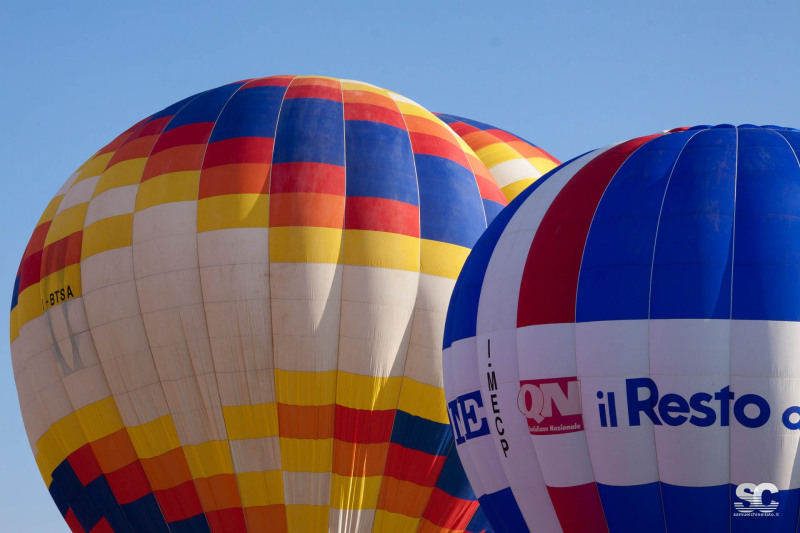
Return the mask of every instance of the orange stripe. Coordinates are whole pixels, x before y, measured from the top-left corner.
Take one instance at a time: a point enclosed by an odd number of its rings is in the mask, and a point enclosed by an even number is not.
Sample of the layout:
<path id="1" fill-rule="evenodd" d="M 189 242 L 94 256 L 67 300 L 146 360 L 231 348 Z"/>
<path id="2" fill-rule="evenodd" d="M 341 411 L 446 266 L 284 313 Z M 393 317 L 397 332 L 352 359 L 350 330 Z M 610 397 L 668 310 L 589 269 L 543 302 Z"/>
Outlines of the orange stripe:
<path id="1" fill-rule="evenodd" d="M 191 481 L 192 477 L 182 448 L 176 448 L 164 454 L 153 458 L 145 459 L 140 459 L 141 463 L 153 490 L 166 490 L 177 486 L 184 482 Z"/>
<path id="2" fill-rule="evenodd" d="M 280 436 L 288 438 L 313 439 L 324 439 L 333 437 L 334 405 L 306 406 L 289 405 L 278 403 L 277 408 Z"/>
<path id="3" fill-rule="evenodd" d="M 443 124 L 427 118 L 414 115 L 404 115 L 407 127 L 410 132 L 426 134 L 438 137 L 451 143 L 458 147 L 458 145 L 453 137 L 453 133 Z"/>
<path id="4" fill-rule="evenodd" d="M 204 152 L 205 154 L 206 144 L 192 144 L 174 147 L 164 150 L 149 157 L 142 177 L 142 182 L 157 176 L 170 172 L 200 170 Z"/>
<path id="5" fill-rule="evenodd" d="M 80 262 L 81 256 L 82 230 L 71 234 L 51 244 L 44 248 L 42 256 L 41 276 L 45 277 L 66 267 Z"/>
<path id="6" fill-rule="evenodd" d="M 378 94 L 370 91 L 365 91 L 354 89 L 343 90 L 343 99 L 345 103 L 359 103 L 375 105 L 399 112 L 397 105 L 393 99 L 385 95 Z"/>
<path id="7" fill-rule="evenodd" d="M 29 256 L 38 252 L 42 251 L 47 234 L 52 223 L 52 221 L 47 221 L 36 227 L 33 232 L 22 258 L 23 263 Z"/>
<path id="8" fill-rule="evenodd" d="M 398 480 L 384 475 L 382 482 L 378 503 L 378 509 L 382 509 L 390 512 L 396 513 L 415 518 L 421 517 L 425 509 L 431 493 L 434 487 L 424 487 L 410 482 Z"/>
<path id="9" fill-rule="evenodd" d="M 89 444 L 103 472 L 108 474 L 135 462 L 138 458 L 125 428 L 108 435 Z"/>
<path id="10" fill-rule="evenodd" d="M 268 177 L 270 165 L 266 164 L 241 163 L 222 165 L 203 169 L 200 177 L 199 190 L 199 199 L 230 194 L 265 194 L 269 192 L 269 182 Z"/>
<path id="11" fill-rule="evenodd" d="M 284 504 L 276 504 L 278 505 L 246 507 L 244 508 L 245 518 L 248 531 L 259 532 L 264 532 L 285 533 L 287 529 L 286 513 Z"/>
<path id="12" fill-rule="evenodd" d="M 389 446 L 389 442 L 364 444 L 341 441 L 336 438 L 333 442 L 333 450 L 332 473 L 343 476 L 356 477 L 379 476 L 383 474 Z"/>
<path id="13" fill-rule="evenodd" d="M 494 136 L 484 131 L 479 130 L 461 136 L 464 141 L 475 151 L 477 151 L 488 146 L 501 143 L 501 141 Z"/>
<path id="14" fill-rule="evenodd" d="M 344 196 L 313 193 L 281 193 L 272 195 L 270 199 L 269 223 L 270 227 L 295 226 L 325 227 L 332 228 L 342 228 L 344 223 L 344 214 L 345 200 Z"/>
<path id="15" fill-rule="evenodd" d="M 107 169 L 111 168 L 118 163 L 132 159 L 144 158 L 149 156 L 158 138 L 158 134 L 142 136 L 125 143 L 112 157 L 108 164 Z"/>
<path id="16" fill-rule="evenodd" d="M 195 478 L 194 483 L 201 503 L 205 511 L 212 511 L 230 508 L 241 508 L 241 502 L 236 481 L 235 475 L 231 474 L 222 474 L 206 478 Z"/>

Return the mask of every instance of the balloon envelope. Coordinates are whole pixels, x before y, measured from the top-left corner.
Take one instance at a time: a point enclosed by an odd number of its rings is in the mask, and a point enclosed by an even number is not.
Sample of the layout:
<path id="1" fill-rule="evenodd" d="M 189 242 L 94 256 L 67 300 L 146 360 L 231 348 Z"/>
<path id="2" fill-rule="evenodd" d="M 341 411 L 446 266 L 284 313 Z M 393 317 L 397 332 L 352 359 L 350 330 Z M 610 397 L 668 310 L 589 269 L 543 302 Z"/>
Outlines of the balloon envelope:
<path id="1" fill-rule="evenodd" d="M 280 76 L 236 82 L 187 98 L 139 122 L 94 155 L 70 177 L 45 210 L 24 253 L 14 290 L 11 314 L 12 357 L 24 421 L 39 468 L 55 502 L 73 531 L 407 531 L 464 530 L 478 506 L 451 443 L 442 385 L 440 350 L 446 307 L 456 277 L 469 250 L 506 200 L 484 166 L 442 122 L 406 97 L 363 83 L 329 78 Z"/>
<path id="2" fill-rule="evenodd" d="M 800 439 L 800 171 L 800 131 L 787 128 L 721 125 L 686 128 L 639 138 L 590 152 L 558 167 L 521 194 L 498 217 L 473 250 L 459 278 L 450 305 L 444 343 L 445 385 L 457 448 L 482 507 L 497 530 L 651 532 L 796 531 L 800 498 L 797 452 Z"/>
<path id="3" fill-rule="evenodd" d="M 437 113 L 436 116 L 450 126 L 469 146 L 489 169 L 509 202 L 537 179 L 560 164 L 558 160 L 539 147 L 509 132 L 485 123 L 449 114 Z"/>

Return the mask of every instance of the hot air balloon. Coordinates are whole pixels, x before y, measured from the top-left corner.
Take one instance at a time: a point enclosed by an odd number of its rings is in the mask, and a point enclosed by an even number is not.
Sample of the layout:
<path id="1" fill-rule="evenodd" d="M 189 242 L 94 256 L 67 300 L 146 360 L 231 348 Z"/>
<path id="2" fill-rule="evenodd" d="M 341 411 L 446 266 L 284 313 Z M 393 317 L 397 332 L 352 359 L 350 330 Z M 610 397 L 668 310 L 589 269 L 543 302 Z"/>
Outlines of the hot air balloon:
<path id="1" fill-rule="evenodd" d="M 469 146 L 489 169 L 509 202 L 523 190 L 540 177 L 560 164 L 557 159 L 534 144 L 497 127 L 477 121 L 449 114 L 436 113 L 436 116 L 450 126 Z"/>
<path id="2" fill-rule="evenodd" d="M 71 176 L 44 211 L 24 254 L 14 288 L 11 315 L 12 357 L 24 422 L 39 469 L 59 510 L 74 532 L 462 531 L 478 507 L 452 444 L 443 393 L 440 350 L 448 298 L 468 251 L 506 201 L 490 174 L 463 142 L 429 112 L 401 95 L 360 82 L 320 77 L 275 76 L 232 83 L 182 100 L 139 122 L 94 155 Z M 480 512 L 469 528 L 481 526 Z"/>
<path id="3" fill-rule="evenodd" d="M 798 449 L 800 434 L 800 131 L 789 128 L 721 125 L 684 128 L 638 138 L 587 153 L 555 169 L 523 192 L 501 213 L 474 248 L 455 287 L 446 324 L 444 352 L 445 387 L 457 448 L 475 493 L 494 528 L 501 531 L 660 532 L 797 531 L 800 496 Z"/>

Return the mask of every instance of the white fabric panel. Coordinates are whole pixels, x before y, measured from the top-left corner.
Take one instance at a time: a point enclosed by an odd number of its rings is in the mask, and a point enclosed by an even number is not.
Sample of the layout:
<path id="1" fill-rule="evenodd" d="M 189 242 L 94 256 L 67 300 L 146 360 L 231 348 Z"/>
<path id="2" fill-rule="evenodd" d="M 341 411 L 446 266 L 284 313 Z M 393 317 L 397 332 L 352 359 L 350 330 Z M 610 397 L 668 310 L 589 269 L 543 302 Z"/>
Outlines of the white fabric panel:
<path id="1" fill-rule="evenodd" d="M 262 472 L 281 469 L 279 437 L 262 437 L 264 438 L 252 439 L 230 440 L 229 442 L 236 473 L 253 472 Z"/>
<path id="2" fill-rule="evenodd" d="M 68 189 L 58 207 L 55 214 L 56 215 L 67 209 L 89 201 L 97 183 L 101 179 L 99 175 L 84 179 L 76 183 Z"/>
<path id="3" fill-rule="evenodd" d="M 330 514 L 329 531 L 343 533 L 371 533 L 375 516 L 375 509 L 353 510 L 339 510 L 331 507 Z"/>
<path id="4" fill-rule="evenodd" d="M 549 487 L 570 487 L 590 483 L 595 480 L 589 455 L 585 433 L 580 431 L 570 433 L 547 435 L 531 435 L 530 438 L 534 444 L 544 480 Z"/>
<path id="5" fill-rule="evenodd" d="M 232 228 L 197 233 L 199 264 L 201 268 L 221 265 L 264 264 L 269 263 L 269 228 Z"/>
<path id="6" fill-rule="evenodd" d="M 628 320 L 579 323 L 575 327 L 578 377 L 581 383 L 581 394 L 584 426 L 595 478 L 600 483 L 621 486 L 637 485 L 655 482 L 659 480 L 653 424 L 647 417 L 643 417 L 639 426 L 629 427 L 627 416 L 627 403 L 625 391 L 625 378 L 648 377 L 650 372 L 649 349 L 649 325 L 647 320 Z M 614 393 L 618 427 L 610 427 L 608 392 Z M 607 427 L 601 427 L 599 405 L 605 406 Z M 598 390 L 604 394 L 603 400 L 598 399 Z"/>
<path id="7" fill-rule="evenodd" d="M 133 213 L 138 189 L 138 185 L 127 185 L 129 186 L 116 187 L 103 192 L 91 200 L 86 214 L 85 227 L 100 220 L 123 214 Z"/>
<path id="8" fill-rule="evenodd" d="M 441 361 L 444 330 L 447 308 L 456 280 L 425 274 L 419 274 L 419 281 L 408 351 L 404 372 L 405 376 L 418 382 L 440 388 L 443 388 L 442 365 Z"/>
<path id="9" fill-rule="evenodd" d="M 514 182 L 518 181 L 522 178 L 533 178 L 540 177 L 541 173 L 526 159 L 513 159 L 499 163 L 489 169 L 498 184 L 501 188 Z"/>
<path id="10" fill-rule="evenodd" d="M 402 376 L 406 361 L 419 277 L 419 273 L 385 268 L 344 265 L 343 278 L 338 370 L 355 374 L 374 376 Z"/>
<path id="11" fill-rule="evenodd" d="M 285 493 L 285 505 L 309 505 L 330 506 L 330 498 L 331 473 L 327 472 L 323 473 L 283 471 L 283 477 Z"/>
<path id="12" fill-rule="evenodd" d="M 576 343 L 575 324 L 545 324 L 525 327 L 517 329 L 517 346 L 519 373 L 519 380 L 551 378 L 577 376 L 577 371 L 575 355 Z"/>
<path id="13" fill-rule="evenodd" d="M 270 287 L 275 369 L 312 372 L 336 370 L 340 319 L 342 276 L 342 265 L 314 263 L 270 263 Z"/>
<path id="14" fill-rule="evenodd" d="M 54 196 L 54 198 L 66 193 L 81 173 L 80 171 L 76 171 L 71 175 Z"/>
<path id="15" fill-rule="evenodd" d="M 650 320 L 650 376 L 657 385 L 660 400 L 667 393 L 677 393 L 688 402 L 693 394 L 703 392 L 712 395 L 730 383 L 730 323 L 726 320 Z M 729 483 L 730 447 L 730 427 L 720 425 L 718 401 L 713 400 L 708 404 L 717 409 L 717 421 L 709 427 L 698 427 L 687 422 L 677 426 L 670 426 L 665 423 L 654 427 L 660 477 L 662 482 L 683 486 L 711 486 Z"/>

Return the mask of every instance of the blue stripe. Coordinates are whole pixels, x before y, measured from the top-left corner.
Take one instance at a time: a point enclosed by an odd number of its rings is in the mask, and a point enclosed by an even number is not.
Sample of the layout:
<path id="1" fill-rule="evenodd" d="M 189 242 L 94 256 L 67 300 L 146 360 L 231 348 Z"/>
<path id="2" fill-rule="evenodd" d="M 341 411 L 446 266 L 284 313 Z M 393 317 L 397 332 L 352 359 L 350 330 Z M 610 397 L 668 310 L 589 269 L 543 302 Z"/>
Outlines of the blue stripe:
<path id="1" fill-rule="evenodd" d="M 469 170 L 452 160 L 425 154 L 416 154 L 415 158 L 420 196 L 420 224 L 421 238 L 436 241 L 449 243 L 471 248 L 486 228 L 486 224 L 483 206 L 474 174 Z"/>
<path id="2" fill-rule="evenodd" d="M 479 533 L 483 532 L 490 533 L 494 533 L 494 530 L 490 524 L 481 506 L 479 506 L 466 528 L 464 533 Z"/>
<path id="3" fill-rule="evenodd" d="M 450 450 L 447 455 L 444 466 L 436 483 L 436 488 L 438 488 L 451 496 L 465 500 L 475 501 L 476 497 L 470 485 L 457 452 L 456 448 L 453 444 L 452 435 L 448 439 L 451 445 Z"/>
<path id="4" fill-rule="evenodd" d="M 206 122 L 215 122 L 217 119 L 221 110 L 231 96 L 242 84 L 232 84 L 216 88 L 202 93 L 180 110 L 169 123 L 164 131 L 170 130 L 185 125 Z"/>
<path id="5" fill-rule="evenodd" d="M 500 212 L 504 209 L 503 205 L 497 202 L 487 199 L 483 199 L 483 204 L 484 210 L 487 226 L 490 225 Z"/>
<path id="6" fill-rule="evenodd" d="M 732 516 L 729 484 L 709 487 L 685 487 L 661 483 L 661 490 L 667 531 L 691 533 L 728 533 L 730 522 Z"/>
<path id="7" fill-rule="evenodd" d="M 391 435 L 390 442 L 435 456 L 444 456 L 449 447 L 452 446 L 453 440 L 449 424 L 443 424 L 432 421 L 397 410 Z"/>
<path id="8" fill-rule="evenodd" d="M 104 475 L 102 475 L 89 483 L 85 488 L 87 494 L 92 501 L 94 505 L 116 533 L 121 533 L 133 531 L 130 526 L 124 514 Z"/>
<path id="9" fill-rule="evenodd" d="M 495 530 L 521 533 L 530 531 L 524 519 L 513 494 L 510 488 L 506 488 L 502 490 L 494 493 L 484 495 L 478 498 L 481 507 Z"/>
<path id="10" fill-rule="evenodd" d="M 213 131 L 209 142 L 241 137 L 257 137 L 274 138 L 279 113 L 282 101 L 286 91 L 286 87 L 274 86 L 261 86 L 238 91 L 232 96 L 219 117 Z"/>
<path id="11" fill-rule="evenodd" d="M 654 482 L 649 484 L 632 486 L 617 486 L 597 484 L 607 524 L 611 533 L 638 533 L 643 532 L 654 533 L 665 532 L 665 524 L 661 496 L 660 482 Z"/>
<path id="12" fill-rule="evenodd" d="M 739 135 L 738 168 L 736 205 L 732 319 L 800 321 L 800 216 L 800 170 L 795 153 L 785 139 L 773 131 L 762 129 L 741 129 Z"/>
<path id="13" fill-rule="evenodd" d="M 343 106 L 341 102 L 315 98 L 295 98 L 284 101 L 278 122 L 274 152 L 273 163 L 310 162 L 344 166 L 345 162 Z"/>
<path id="14" fill-rule="evenodd" d="M 208 523 L 204 514 L 200 514 L 180 521 L 170 522 L 169 525 L 169 529 L 170 533 L 210 533 L 210 529 Z"/>
<path id="15" fill-rule="evenodd" d="M 659 214 L 670 174 L 682 148 L 695 132 L 682 132 L 658 137 L 643 145 L 623 163 L 609 184 L 597 208 L 587 237 L 580 271 L 576 303 L 576 322 L 607 320 L 646 319 L 648 315 L 651 266 Z"/>
<path id="16" fill-rule="evenodd" d="M 72 511 L 82 528 L 88 531 L 98 523 L 102 516 L 89 495 L 81 483 L 68 461 L 65 460 L 53 471 L 51 487 L 57 484 L 57 490 L 61 492 L 63 499 Z"/>
<path id="17" fill-rule="evenodd" d="M 688 141 L 675 166 L 665 197 L 657 235 L 653 266 L 650 317 L 654 319 L 691 318 L 714 319 L 730 318 L 732 237 L 734 206 L 734 189 L 736 169 L 736 130 L 727 128 L 700 131 Z"/>
<path id="18" fill-rule="evenodd" d="M 393 126 L 377 122 L 349 120 L 345 122 L 346 170 L 346 193 L 348 197 L 368 197 L 395 200 L 416 206 L 419 204 L 416 173 L 414 163 L 414 156 L 408 132 Z"/>
<path id="19" fill-rule="evenodd" d="M 173 116 L 189 102 L 198 96 L 203 93 L 199 93 L 183 99 L 169 106 L 149 117 L 146 122 L 149 122 L 159 118 L 168 117 Z"/>
<path id="20" fill-rule="evenodd" d="M 170 529 L 162 514 L 154 494 L 150 493 L 134 501 L 121 505 L 130 524 L 134 531 L 144 531 L 158 533 L 169 533 Z"/>
<path id="21" fill-rule="evenodd" d="M 14 285 L 12 293 L 11 306 L 11 311 L 18 305 L 18 301 L 20 282 L 20 275 L 18 274 L 15 279 Z"/>

